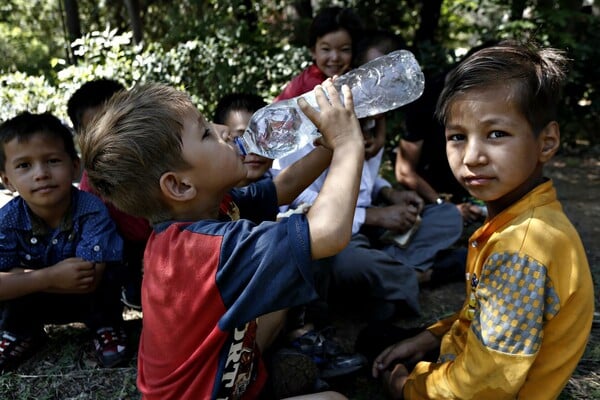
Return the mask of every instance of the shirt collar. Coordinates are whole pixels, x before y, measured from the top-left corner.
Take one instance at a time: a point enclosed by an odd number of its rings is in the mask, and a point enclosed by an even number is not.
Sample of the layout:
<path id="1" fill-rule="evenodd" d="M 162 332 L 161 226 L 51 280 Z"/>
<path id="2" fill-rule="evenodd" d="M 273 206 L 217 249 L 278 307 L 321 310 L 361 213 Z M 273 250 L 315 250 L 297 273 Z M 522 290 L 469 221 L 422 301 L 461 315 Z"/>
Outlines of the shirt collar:
<path id="1" fill-rule="evenodd" d="M 486 221 L 485 224 L 475 231 L 471 237 L 471 241 L 474 240 L 480 241 L 487 238 L 495 232 L 502 231 L 507 224 L 514 220 L 518 215 L 522 215 L 529 212 L 535 208 L 549 204 L 557 200 L 556 192 L 552 180 L 546 179 L 543 183 L 539 185 L 532 190 L 515 203 L 490 220 Z"/>

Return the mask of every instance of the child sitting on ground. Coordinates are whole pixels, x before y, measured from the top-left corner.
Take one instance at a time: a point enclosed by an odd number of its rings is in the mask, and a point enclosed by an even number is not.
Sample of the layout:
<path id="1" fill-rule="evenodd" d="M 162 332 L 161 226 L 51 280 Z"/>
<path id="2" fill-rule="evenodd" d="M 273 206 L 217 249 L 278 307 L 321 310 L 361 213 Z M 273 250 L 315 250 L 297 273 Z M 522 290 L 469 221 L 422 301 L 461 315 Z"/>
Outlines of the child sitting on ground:
<path id="1" fill-rule="evenodd" d="M 142 261 L 144 248 L 151 231 L 150 225 L 147 220 L 129 215 L 118 209 L 109 202 L 105 202 L 111 217 L 115 222 L 119 233 L 124 240 L 123 251 L 123 287 L 121 293 L 121 301 L 131 309 L 141 310 L 140 295 L 142 276 Z M 98 114 L 102 112 L 105 103 L 116 93 L 126 88 L 120 83 L 111 79 L 104 78 L 86 82 L 77 89 L 69 99 L 67 105 L 67 111 L 77 135 L 82 134 Z M 84 191 L 98 195 L 89 184 L 86 171 L 84 170 L 81 177 L 79 188 Z"/>
<path id="2" fill-rule="evenodd" d="M 233 136 L 242 136 L 254 112 L 267 105 L 267 104 L 260 96 L 249 93 L 232 93 L 222 97 L 219 101 L 215 109 L 213 123 L 226 125 Z M 274 160 L 253 153 L 245 155 L 244 162 L 248 171 L 247 178 L 238 184 L 238 186 L 245 186 L 252 182 L 259 180 L 265 177 L 272 178 L 269 171 Z"/>
<path id="3" fill-rule="evenodd" d="M 308 92 L 329 77 L 339 76 L 347 72 L 351 67 L 355 43 L 361 35 L 363 27 L 362 21 L 353 9 L 334 6 L 322 8 L 314 17 L 308 30 L 308 47 L 313 60 L 312 64 L 297 75 L 285 86 L 283 91 L 275 98 L 275 102 L 292 98 Z"/>
<path id="4" fill-rule="evenodd" d="M 292 308 L 286 315 L 286 328 L 282 333 L 282 346 L 286 349 L 291 341 L 293 348 L 302 353 L 308 355 L 318 369 L 319 378 L 331 378 L 352 373 L 368 364 L 362 355 L 348 353 L 331 335 L 326 335 L 322 333 L 334 333 L 330 326 L 322 329 L 320 325 L 329 324 L 328 318 L 323 311 L 322 299 L 317 299 L 310 304 Z M 237 136 L 243 135 L 253 114 L 267 104 L 260 96 L 249 93 L 232 93 L 222 97 L 215 108 L 214 123 L 227 125 L 232 135 Z M 273 179 L 273 171 L 270 169 L 274 160 L 255 154 L 247 154 L 243 159 L 248 171 L 247 177 L 238 186 L 244 186 L 257 183 L 265 179 Z M 315 274 L 315 286 L 319 294 L 326 291 L 322 288 L 328 281 L 329 270 L 322 264 L 315 262 L 314 266 Z M 319 380 L 316 384 L 324 387 L 329 385 L 324 381 Z M 277 216 L 276 211 L 270 219 L 275 220 Z M 313 157 L 312 151 L 305 157 Z"/>
<path id="5" fill-rule="evenodd" d="M 154 228 L 145 251 L 142 299 L 144 314 L 138 359 L 138 387 L 146 399 L 185 399 L 238 397 L 257 398 L 266 378 L 260 354 L 266 350 L 273 326 L 255 322 L 259 316 L 309 301 L 315 297 L 310 268 L 311 260 L 336 254 L 348 243 L 364 153 L 360 128 L 354 114 L 351 92 L 344 86 L 344 106 L 331 82 L 327 81 L 315 90 L 320 113 L 301 100 L 300 107 L 321 131 L 333 153 L 328 179 L 318 199 L 306 215 L 297 214 L 278 222 L 265 222 L 257 225 L 247 220 L 230 221 L 222 214 L 229 209 L 222 199 L 231 196 L 231 189 L 246 177 L 247 170 L 233 145 L 217 135 L 183 92 L 158 84 L 140 86 L 117 95 L 107 104 L 104 114 L 91 129 L 81 137 L 81 150 L 91 184 L 107 199 L 124 211 L 147 218 Z M 290 201 L 303 189 L 289 183 L 300 178 L 284 172 L 273 181 L 270 193 L 244 192 L 260 204 Z"/>
<path id="6" fill-rule="evenodd" d="M 24 112 L 0 125 L 0 172 L 4 186 L 19 194 L 0 210 L 0 330 L 0 371 L 12 370 L 39 348 L 46 337 L 43 328 L 46 323 L 84 322 L 94 334 L 94 344 L 100 363 L 107 368 L 125 361 L 126 340 L 122 325 L 122 306 L 119 300 L 119 283 L 115 269 L 121 264 L 122 242 L 104 204 L 95 196 L 78 190 L 71 184 L 79 173 L 80 162 L 70 130 L 51 114 L 32 114 Z"/>
<path id="7" fill-rule="evenodd" d="M 443 399 L 504 398 L 547 399 L 558 397 L 583 354 L 592 324 L 594 301 L 592 280 L 584 248 L 576 231 L 562 210 L 552 182 L 543 176 L 543 167 L 558 151 L 560 140 L 559 124 L 556 119 L 559 95 L 565 76 L 565 57 L 555 50 L 507 42 L 475 52 L 449 74 L 438 102 L 437 115 L 445 126 L 447 156 L 454 175 L 474 197 L 485 201 L 488 213 L 487 221 L 470 237 L 466 279 L 467 285 L 466 300 L 461 310 L 451 317 L 442 320 L 415 336 L 387 348 L 375 359 L 372 369 L 374 377 L 381 376 L 392 397 L 398 399 Z M 436 348 L 440 350 L 437 362 L 421 361 L 409 374 L 405 364 L 420 360 L 425 353 Z"/>

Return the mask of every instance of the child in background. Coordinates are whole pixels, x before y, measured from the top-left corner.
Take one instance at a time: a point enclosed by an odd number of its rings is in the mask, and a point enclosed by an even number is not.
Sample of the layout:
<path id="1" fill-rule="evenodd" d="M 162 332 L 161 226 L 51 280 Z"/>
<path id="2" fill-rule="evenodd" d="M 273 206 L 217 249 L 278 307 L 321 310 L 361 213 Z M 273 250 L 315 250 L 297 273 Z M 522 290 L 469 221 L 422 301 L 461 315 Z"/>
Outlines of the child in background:
<path id="1" fill-rule="evenodd" d="M 301 109 L 318 127 L 333 150 L 329 178 L 318 199 L 307 214 L 298 214 L 277 222 L 264 222 L 257 225 L 247 220 L 231 221 L 223 215 L 229 208 L 223 201 L 248 172 L 234 146 L 217 135 L 183 92 L 158 84 L 137 87 L 117 95 L 109 102 L 102 117 L 81 139 L 81 149 L 90 181 L 100 194 L 123 210 L 147 218 L 154 226 L 144 256 L 145 272 L 142 290 L 144 313 L 138 360 L 138 386 L 145 399 L 185 399 L 238 397 L 257 398 L 266 379 L 260 353 L 266 351 L 274 326 L 256 322 L 257 317 L 309 301 L 315 297 L 311 274 L 311 260 L 333 255 L 346 245 L 350 236 L 352 215 L 357 195 L 364 148 L 349 89 L 344 87 L 344 106 L 330 80 L 315 90 L 320 113 L 303 101 L 299 102 Z M 269 193 L 246 192 L 246 196 L 254 197 L 258 204 L 288 202 L 302 190 L 303 178 L 315 167 L 300 162 L 298 170 L 282 173 L 273 180 Z"/>
<path id="2" fill-rule="evenodd" d="M 46 323 L 84 322 L 93 331 L 95 348 L 100 362 L 104 367 L 114 367 L 126 359 L 126 338 L 122 326 L 122 306 L 119 301 L 119 283 L 115 269 L 119 267 L 122 254 L 122 242 L 106 208 L 97 197 L 79 190 L 71 185 L 79 173 L 80 162 L 70 130 L 51 114 L 32 114 L 24 112 L 0 125 L 0 172 L 4 186 L 20 194 L 0 209 L 0 330 L 0 369 L 4 371 L 12 369 L 39 348 L 46 336 L 43 329 Z"/>
<path id="3" fill-rule="evenodd" d="M 229 129 L 230 134 L 237 136 L 242 136 L 254 112 L 268 104 L 258 95 L 247 93 L 232 93 L 222 97 L 219 101 L 216 107 L 213 122 L 216 124 L 226 125 Z M 274 160 L 254 154 L 249 154 L 243 159 L 248 171 L 247 178 L 240 182 L 238 186 L 245 186 L 252 182 L 265 178 L 273 178 L 269 171 Z"/>
<path id="4" fill-rule="evenodd" d="M 423 200 L 413 191 L 396 189 L 379 175 L 386 136 L 386 115 L 382 114 L 360 120 L 365 146 L 365 159 L 361 180 L 361 185 L 353 222 L 353 236 L 349 244 L 343 251 L 327 260 L 331 268 L 331 282 L 328 298 L 331 302 L 347 304 L 351 301 L 357 310 L 364 309 L 375 331 L 400 315 L 420 313 L 419 296 L 419 285 L 434 281 L 439 282 L 453 278 L 449 271 L 464 271 L 464 253 L 442 260 L 441 256 L 459 239 L 462 231 L 461 217 L 456 208 L 448 204 L 423 208 Z M 401 41 L 391 36 L 382 37 L 378 32 L 368 31 L 369 35 L 357 42 L 356 60 L 365 62 L 401 47 Z M 383 232 L 405 233 L 415 226 L 417 219 L 422 219 L 419 226 L 409 243 L 403 247 L 378 241 Z M 292 208 L 305 204 L 310 205 L 319 192 L 326 174 L 323 174 L 290 204 Z M 371 326 L 356 347 L 357 351 L 373 358 L 382 348 L 377 341 L 370 339 Z M 282 169 L 310 150 L 310 145 L 277 161 L 273 164 Z M 371 36 L 383 40 L 370 40 Z"/>
<path id="5" fill-rule="evenodd" d="M 124 241 L 123 260 L 125 267 L 122 272 L 124 276 L 123 281 L 123 287 L 121 291 L 121 301 L 130 308 L 137 310 L 141 310 L 141 303 L 140 294 L 143 269 L 142 262 L 145 245 L 152 230 L 147 220 L 133 216 L 123 212 L 110 203 L 105 201 L 107 207 L 112 218 L 115 222 L 118 230 Z M 102 112 L 105 103 L 116 93 L 126 89 L 123 85 L 115 80 L 103 78 L 84 83 L 69 99 L 67 105 L 67 111 L 77 135 L 82 135 L 96 116 Z M 79 188 L 84 191 L 99 195 L 89 184 L 86 171 L 84 170 L 81 177 Z"/>
<path id="6" fill-rule="evenodd" d="M 563 211 L 551 180 L 543 176 L 543 167 L 559 149 L 560 133 L 556 115 L 560 91 L 565 79 L 565 57 L 556 50 L 506 42 L 475 52 L 449 74 L 438 103 L 437 115 L 444 124 L 448 159 L 454 175 L 473 196 L 485 202 L 488 212 L 486 222 L 470 237 L 466 279 L 467 283 L 466 300 L 461 310 L 453 316 L 440 321 L 418 335 L 387 348 L 376 358 L 372 368 L 373 376 L 381 378 L 392 397 L 397 399 L 502 398 L 548 399 L 558 397 L 583 354 L 591 327 L 594 304 L 592 280 L 584 249 L 577 233 Z M 437 362 L 421 361 L 409 372 L 404 364 L 419 361 L 424 353 L 437 348 L 441 351 Z"/>
<path id="7" fill-rule="evenodd" d="M 395 154 L 394 170 L 397 181 L 405 187 L 416 191 L 428 203 L 432 204 L 448 202 L 454 203 L 462 215 L 464 225 L 474 224 L 480 225 L 485 218 L 485 211 L 480 202 L 470 196 L 467 190 L 456 180 L 448 163 L 446 155 L 446 143 L 443 126 L 435 116 L 436 103 L 444 86 L 444 81 L 447 73 L 457 65 L 431 76 L 427 75 L 425 88 L 421 97 L 406 107 L 405 112 L 405 129 L 396 149 Z M 469 50 L 467 56 L 480 49 L 497 43 L 497 41 L 490 41 Z M 477 227 L 473 225 L 471 232 Z"/>
<path id="8" fill-rule="evenodd" d="M 290 81 L 280 95 L 276 97 L 274 101 L 278 101 L 296 97 L 313 89 L 316 85 L 321 83 L 327 78 L 341 75 L 348 71 L 351 67 L 354 46 L 362 31 L 362 22 L 351 8 L 329 7 L 319 11 L 311 23 L 309 30 L 308 46 L 313 59 L 313 63 Z"/>
<path id="9" fill-rule="evenodd" d="M 347 353 L 339 343 L 333 337 L 333 330 L 331 326 L 322 327 L 330 322 L 325 320 L 329 318 L 324 316 L 322 299 L 318 299 L 307 305 L 303 305 L 290 309 L 286 316 L 286 328 L 283 333 L 282 347 L 287 348 L 291 342 L 298 351 L 309 356 L 318 368 L 320 378 L 331 378 L 351 373 L 367 365 L 366 360 L 361 355 Z M 262 107 L 266 106 L 266 102 L 258 95 L 246 93 L 234 93 L 223 96 L 220 100 L 215 110 L 214 123 L 227 125 L 232 135 L 241 136 L 244 132 L 253 114 Z M 248 169 L 248 175 L 239 186 L 246 186 L 265 179 L 273 179 L 273 173 L 270 169 L 274 160 L 254 154 L 249 154 L 244 157 L 244 163 Z M 328 281 L 329 270 L 322 263 L 314 262 L 315 285 L 317 292 L 326 291 L 323 287 Z M 327 386 L 323 380 L 316 385 Z M 277 212 L 269 220 L 275 220 Z"/>

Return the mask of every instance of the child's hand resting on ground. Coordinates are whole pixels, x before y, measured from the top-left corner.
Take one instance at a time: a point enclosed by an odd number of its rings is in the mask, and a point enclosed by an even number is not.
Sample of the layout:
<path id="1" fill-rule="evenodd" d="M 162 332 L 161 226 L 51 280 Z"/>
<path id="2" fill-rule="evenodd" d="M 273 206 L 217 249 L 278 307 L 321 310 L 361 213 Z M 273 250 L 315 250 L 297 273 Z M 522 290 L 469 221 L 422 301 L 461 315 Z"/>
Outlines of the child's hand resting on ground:
<path id="1" fill-rule="evenodd" d="M 434 349 L 440 345 L 440 340 L 427 330 L 424 331 L 408 339 L 406 339 L 386 348 L 375 359 L 372 368 L 372 375 L 376 378 L 378 377 L 393 364 L 398 362 L 413 363 L 421 360 L 427 352 Z"/>

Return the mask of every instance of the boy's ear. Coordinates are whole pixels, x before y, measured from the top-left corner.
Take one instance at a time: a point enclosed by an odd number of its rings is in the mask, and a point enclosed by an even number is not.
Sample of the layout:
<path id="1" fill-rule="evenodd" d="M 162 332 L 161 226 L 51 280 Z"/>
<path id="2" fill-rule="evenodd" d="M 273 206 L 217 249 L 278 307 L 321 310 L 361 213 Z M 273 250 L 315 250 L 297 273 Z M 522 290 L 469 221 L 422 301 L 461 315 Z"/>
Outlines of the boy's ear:
<path id="1" fill-rule="evenodd" d="M 540 133 L 538 138 L 540 145 L 539 161 L 544 163 L 548 161 L 555 155 L 559 148 L 560 144 L 560 131 L 558 122 L 554 121 L 551 121 L 544 127 Z"/>
<path id="2" fill-rule="evenodd" d="M 161 192 L 170 200 L 180 202 L 190 200 L 196 196 L 196 188 L 192 185 L 188 184 L 184 179 L 175 172 L 170 171 L 163 174 L 160 179 L 160 184 Z"/>
<path id="3" fill-rule="evenodd" d="M 10 182 L 7 176 L 4 172 L 1 172 L 0 175 L 1 180 L 3 185 L 9 190 L 13 193 L 17 191 L 15 189 L 13 186 Z"/>

